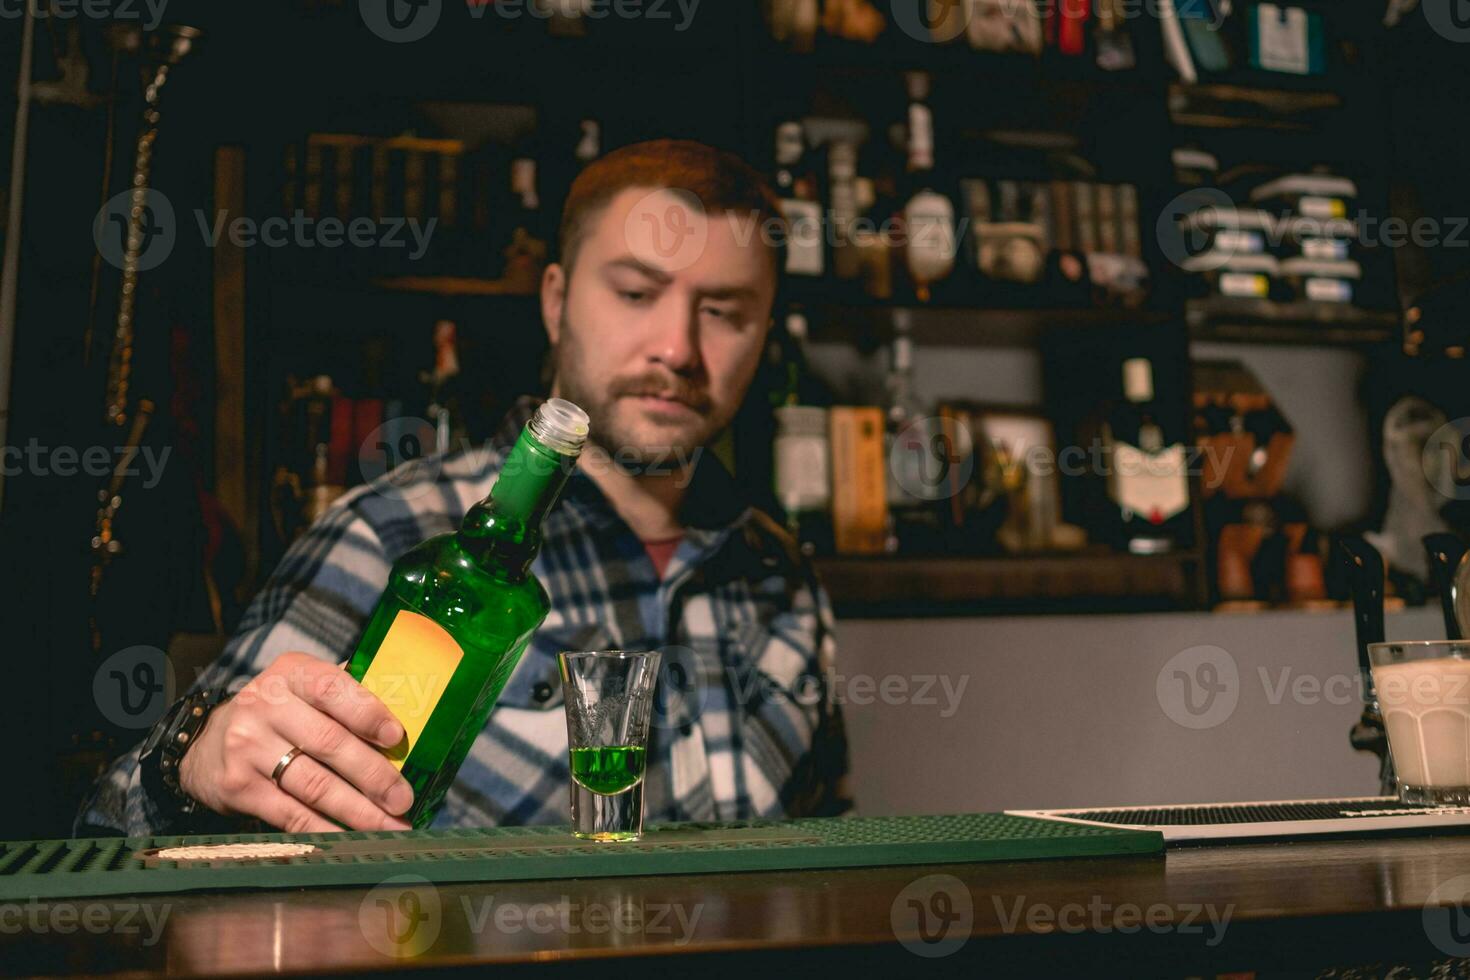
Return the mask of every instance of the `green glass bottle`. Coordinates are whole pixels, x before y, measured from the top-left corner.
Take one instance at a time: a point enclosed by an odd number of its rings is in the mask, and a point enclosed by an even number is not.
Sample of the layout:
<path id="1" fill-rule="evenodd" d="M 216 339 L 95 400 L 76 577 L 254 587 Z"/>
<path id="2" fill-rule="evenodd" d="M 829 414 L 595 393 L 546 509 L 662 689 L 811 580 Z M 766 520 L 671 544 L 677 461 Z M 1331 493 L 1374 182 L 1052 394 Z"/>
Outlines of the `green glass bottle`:
<path id="1" fill-rule="evenodd" d="M 541 544 L 540 526 L 567 481 L 589 431 L 587 414 L 568 401 L 552 398 L 540 406 L 505 459 L 490 496 L 468 510 L 458 531 L 432 537 L 404 554 L 392 567 L 388 583 L 349 662 L 349 674 L 384 702 L 405 727 L 405 739 L 385 754 L 400 770 L 415 792 L 414 805 L 404 818 L 417 828 L 428 825 L 534 632 L 551 608 L 545 589 L 529 569 Z"/>

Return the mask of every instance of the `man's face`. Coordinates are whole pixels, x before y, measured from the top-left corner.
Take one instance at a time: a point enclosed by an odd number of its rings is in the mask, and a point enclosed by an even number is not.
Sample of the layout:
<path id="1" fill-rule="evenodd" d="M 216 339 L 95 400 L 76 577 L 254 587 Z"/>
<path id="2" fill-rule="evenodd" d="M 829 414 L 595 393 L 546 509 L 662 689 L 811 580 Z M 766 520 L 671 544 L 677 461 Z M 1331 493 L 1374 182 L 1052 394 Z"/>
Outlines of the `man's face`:
<path id="1" fill-rule="evenodd" d="M 592 221 L 577 250 L 570 282 L 561 266 L 549 267 L 542 286 L 543 315 L 556 352 L 554 393 L 581 406 L 590 415 L 592 440 L 620 461 L 651 462 L 661 454 L 688 454 L 712 441 L 732 420 L 760 361 L 774 298 L 775 278 L 773 257 L 748 216 L 704 215 L 686 194 L 635 187 L 619 193 Z"/>

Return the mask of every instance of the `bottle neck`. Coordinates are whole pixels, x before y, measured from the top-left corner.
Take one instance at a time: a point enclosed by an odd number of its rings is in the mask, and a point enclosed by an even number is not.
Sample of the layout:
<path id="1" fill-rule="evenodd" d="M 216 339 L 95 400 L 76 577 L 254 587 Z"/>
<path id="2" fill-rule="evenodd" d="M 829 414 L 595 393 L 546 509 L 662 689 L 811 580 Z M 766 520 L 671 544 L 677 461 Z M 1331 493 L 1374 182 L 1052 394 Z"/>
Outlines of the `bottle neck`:
<path id="1" fill-rule="evenodd" d="M 907 168 L 910 174 L 925 176 L 934 168 L 934 144 L 932 116 L 928 106 L 920 102 L 912 102 L 908 108 Z"/>
<path id="2" fill-rule="evenodd" d="M 888 410 L 890 419 L 900 423 L 924 414 L 918 408 L 914 387 L 913 356 L 912 341 L 906 334 L 900 333 L 893 340 L 890 363 L 886 383 L 889 400 Z"/>
<path id="3" fill-rule="evenodd" d="M 480 564 L 493 572 L 514 579 L 524 577 L 539 551 L 541 540 L 540 525 L 562 491 L 575 465 L 576 457 L 563 455 L 545 446 L 527 430 L 523 430 L 504 462 L 489 496 L 472 507 L 463 520 L 458 536 L 461 546 Z"/>
<path id="4" fill-rule="evenodd" d="M 522 157 L 512 161 L 511 174 L 512 193 L 519 197 L 521 208 L 526 211 L 536 211 L 539 207 L 539 197 L 537 191 L 537 165 L 535 159 L 530 157 Z"/>

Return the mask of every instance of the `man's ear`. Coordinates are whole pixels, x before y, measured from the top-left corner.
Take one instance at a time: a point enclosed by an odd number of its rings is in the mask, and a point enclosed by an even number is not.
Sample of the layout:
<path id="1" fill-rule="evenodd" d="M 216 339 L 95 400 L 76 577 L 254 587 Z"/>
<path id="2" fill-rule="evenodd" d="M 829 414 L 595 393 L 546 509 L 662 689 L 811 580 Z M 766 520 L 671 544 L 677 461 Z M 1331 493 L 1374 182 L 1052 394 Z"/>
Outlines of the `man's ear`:
<path id="1" fill-rule="evenodd" d="M 547 266 L 543 274 L 540 293 L 541 307 L 543 320 L 551 345 L 556 346 L 559 342 L 559 333 L 566 296 L 567 277 L 563 266 L 557 262 Z"/>

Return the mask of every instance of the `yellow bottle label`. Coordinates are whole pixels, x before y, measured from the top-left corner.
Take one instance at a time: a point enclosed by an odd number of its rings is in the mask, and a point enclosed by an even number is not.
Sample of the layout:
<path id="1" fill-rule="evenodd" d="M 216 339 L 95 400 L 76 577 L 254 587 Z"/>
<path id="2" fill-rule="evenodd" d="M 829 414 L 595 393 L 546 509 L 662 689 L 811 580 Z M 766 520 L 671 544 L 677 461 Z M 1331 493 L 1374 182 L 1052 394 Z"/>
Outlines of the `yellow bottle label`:
<path id="1" fill-rule="evenodd" d="M 402 609 L 397 614 L 360 683 L 385 704 L 405 729 L 405 738 L 392 748 L 383 750 L 388 759 L 400 770 L 426 726 L 463 656 L 463 651 L 447 631 L 426 616 Z"/>

